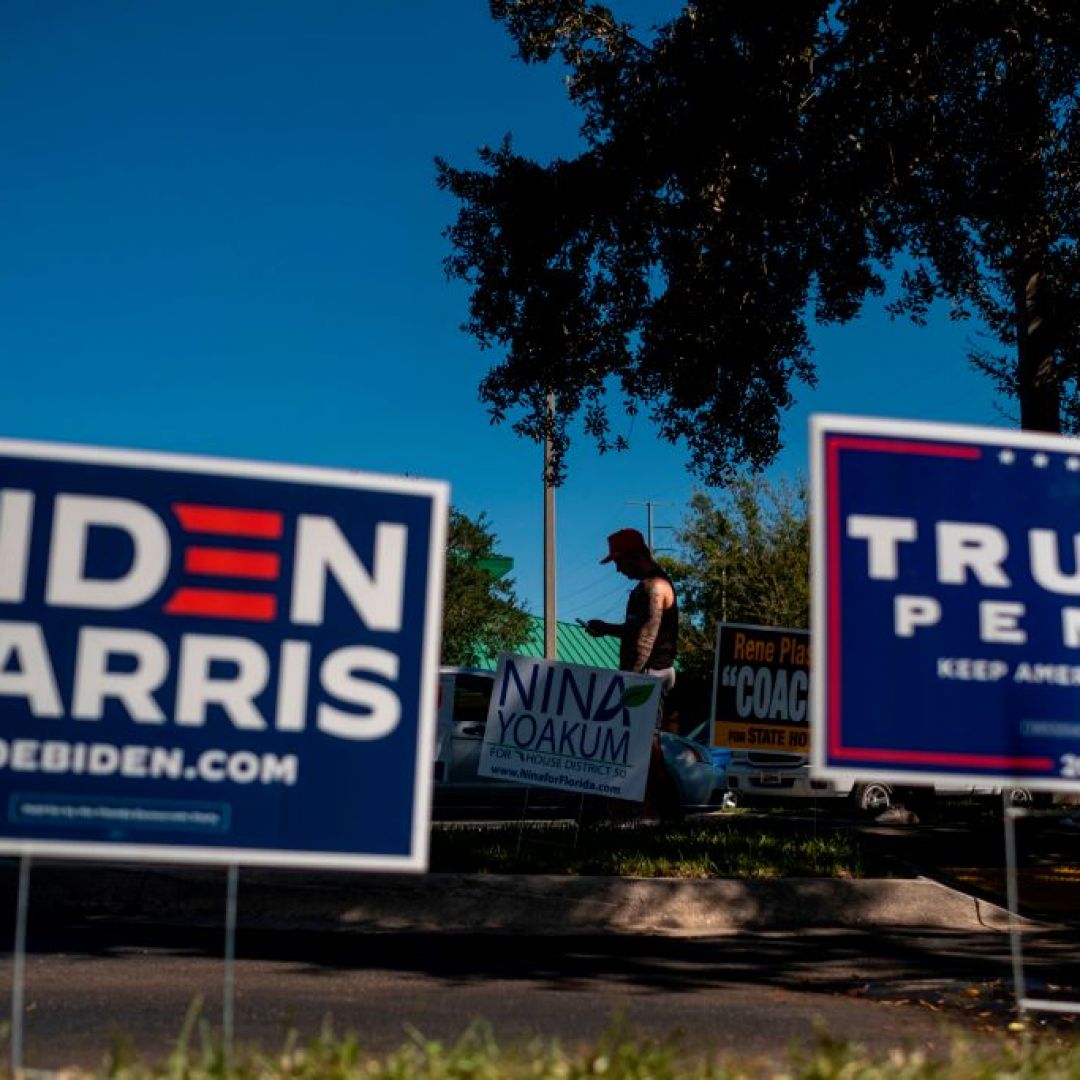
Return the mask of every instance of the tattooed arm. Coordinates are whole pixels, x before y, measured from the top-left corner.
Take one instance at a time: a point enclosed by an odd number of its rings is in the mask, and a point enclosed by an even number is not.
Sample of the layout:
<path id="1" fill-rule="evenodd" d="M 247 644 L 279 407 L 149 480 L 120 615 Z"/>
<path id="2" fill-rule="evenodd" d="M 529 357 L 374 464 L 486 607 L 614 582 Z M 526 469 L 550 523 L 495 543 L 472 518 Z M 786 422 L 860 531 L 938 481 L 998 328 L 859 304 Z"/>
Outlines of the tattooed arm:
<path id="1" fill-rule="evenodd" d="M 657 577 L 646 580 L 646 593 L 648 601 L 647 617 L 638 629 L 635 646 L 636 654 L 633 671 L 641 672 L 646 669 L 659 632 L 664 611 L 672 605 L 674 599 L 671 587 L 665 579 Z"/>

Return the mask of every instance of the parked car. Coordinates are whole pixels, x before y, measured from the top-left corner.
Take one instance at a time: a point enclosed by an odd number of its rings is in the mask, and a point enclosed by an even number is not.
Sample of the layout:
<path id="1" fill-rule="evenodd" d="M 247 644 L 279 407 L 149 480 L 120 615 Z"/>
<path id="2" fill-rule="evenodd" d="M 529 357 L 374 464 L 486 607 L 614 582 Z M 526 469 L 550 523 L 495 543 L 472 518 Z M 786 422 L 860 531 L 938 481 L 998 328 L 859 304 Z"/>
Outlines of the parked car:
<path id="1" fill-rule="evenodd" d="M 797 799 L 847 799 L 854 810 L 861 814 L 876 816 L 897 804 L 897 786 L 880 780 L 854 781 L 834 781 L 812 777 L 807 755 L 736 750 L 732 752 L 721 783 L 737 802 L 747 803 L 756 800 Z M 1023 787 L 975 786 L 948 783 L 921 788 L 921 797 L 938 796 L 954 798 L 1000 798 L 1006 793 L 1013 806 L 1033 806 L 1043 801 L 1042 797 Z"/>
<path id="2" fill-rule="evenodd" d="M 527 806 L 532 813 L 575 812 L 580 803 L 580 795 L 551 788 L 530 787 L 480 776 L 478 771 L 490 700 L 496 673 L 477 669 L 445 668 L 440 671 L 438 719 L 434 766 L 434 804 L 436 811 L 486 806 Z M 674 782 L 682 809 L 709 808 L 715 790 L 723 777 L 723 768 L 715 766 L 711 749 L 697 740 L 662 731 L 660 738 L 664 762 Z"/>
<path id="3" fill-rule="evenodd" d="M 842 798 L 854 796 L 852 783 L 840 784 L 812 777 L 806 755 L 736 750 L 731 753 L 725 772 L 724 785 L 740 802 L 748 802 L 755 798 L 770 799 L 781 798 L 804 799 Z M 884 810 L 890 804 L 886 803 L 878 809 Z"/>

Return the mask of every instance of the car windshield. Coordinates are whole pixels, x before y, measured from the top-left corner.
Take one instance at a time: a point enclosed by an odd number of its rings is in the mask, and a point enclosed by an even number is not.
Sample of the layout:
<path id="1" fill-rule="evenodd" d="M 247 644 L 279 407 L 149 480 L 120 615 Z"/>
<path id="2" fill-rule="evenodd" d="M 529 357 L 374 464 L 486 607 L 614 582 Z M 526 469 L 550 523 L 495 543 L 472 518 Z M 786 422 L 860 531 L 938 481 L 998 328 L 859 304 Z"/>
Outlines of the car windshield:
<path id="1" fill-rule="evenodd" d="M 455 722 L 483 722 L 487 719 L 489 703 L 494 683 L 490 677 L 465 674 L 458 674 L 455 679 L 454 692 L 453 718 Z"/>

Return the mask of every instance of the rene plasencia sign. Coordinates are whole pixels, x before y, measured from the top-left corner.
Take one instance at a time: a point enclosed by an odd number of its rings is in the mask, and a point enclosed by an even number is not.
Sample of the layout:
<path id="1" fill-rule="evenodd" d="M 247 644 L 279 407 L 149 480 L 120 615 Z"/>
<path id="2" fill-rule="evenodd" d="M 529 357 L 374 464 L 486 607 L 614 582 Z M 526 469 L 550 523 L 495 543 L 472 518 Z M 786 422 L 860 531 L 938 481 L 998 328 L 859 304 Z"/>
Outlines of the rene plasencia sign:
<path id="1" fill-rule="evenodd" d="M 447 492 L 444 484 L 330 470 L 0 440 L 0 850 L 86 856 L 422 870 L 426 864 L 430 811 L 429 752 L 433 736 Z"/>
<path id="2" fill-rule="evenodd" d="M 951 777 L 1056 789 L 1080 786 L 1080 441 L 1045 435 L 980 428 L 823 416 L 812 419 L 814 535 L 813 553 L 815 651 L 812 743 L 814 767 L 826 774 L 903 779 Z"/>
<path id="3" fill-rule="evenodd" d="M 643 800 L 660 700 L 660 681 L 649 676 L 503 654 L 499 662 L 480 756 L 479 775 L 502 781 L 636 801 Z"/>
<path id="4" fill-rule="evenodd" d="M 806 754 L 809 748 L 809 727 L 808 722 L 810 647 L 808 632 L 804 630 L 724 623 L 718 625 L 714 661 L 712 746 L 742 750 L 771 751 Z"/>

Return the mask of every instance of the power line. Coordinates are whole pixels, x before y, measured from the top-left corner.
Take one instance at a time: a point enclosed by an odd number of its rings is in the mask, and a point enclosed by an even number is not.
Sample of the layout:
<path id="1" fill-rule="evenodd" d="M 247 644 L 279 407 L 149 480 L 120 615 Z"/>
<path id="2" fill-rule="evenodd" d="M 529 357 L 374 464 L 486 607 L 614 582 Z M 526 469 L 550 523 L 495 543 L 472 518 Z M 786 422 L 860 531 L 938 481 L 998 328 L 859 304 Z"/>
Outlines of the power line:
<path id="1" fill-rule="evenodd" d="M 646 539 L 651 552 L 653 549 L 653 508 L 657 506 L 669 506 L 673 504 L 669 501 L 647 500 L 627 500 L 627 505 L 636 505 L 645 506 L 647 510 L 647 528 Z"/>
<path id="2" fill-rule="evenodd" d="M 564 566 L 564 570 L 560 577 L 560 583 L 565 584 L 572 589 L 602 578 L 607 581 L 608 575 L 603 573 L 603 568 L 598 565 L 598 560 L 590 558 L 588 559 L 581 559 L 568 566 Z"/>
<path id="3" fill-rule="evenodd" d="M 612 610 L 621 609 L 625 602 L 626 590 L 624 584 L 620 583 L 600 595 L 588 600 L 582 599 L 573 605 L 573 609 L 591 617 L 603 617 Z"/>
<path id="4" fill-rule="evenodd" d="M 610 602 L 604 607 L 599 609 L 599 617 L 607 621 L 614 621 L 614 616 L 621 616 L 624 611 L 624 603 L 625 593 L 620 590 L 620 594 L 617 596 L 613 595 Z"/>
<path id="5" fill-rule="evenodd" d="M 597 580 L 571 588 L 560 588 L 558 597 L 558 601 L 562 618 L 566 618 L 568 612 L 577 611 L 590 606 L 599 598 L 606 596 L 612 588 L 612 581 L 606 580 Z"/>

